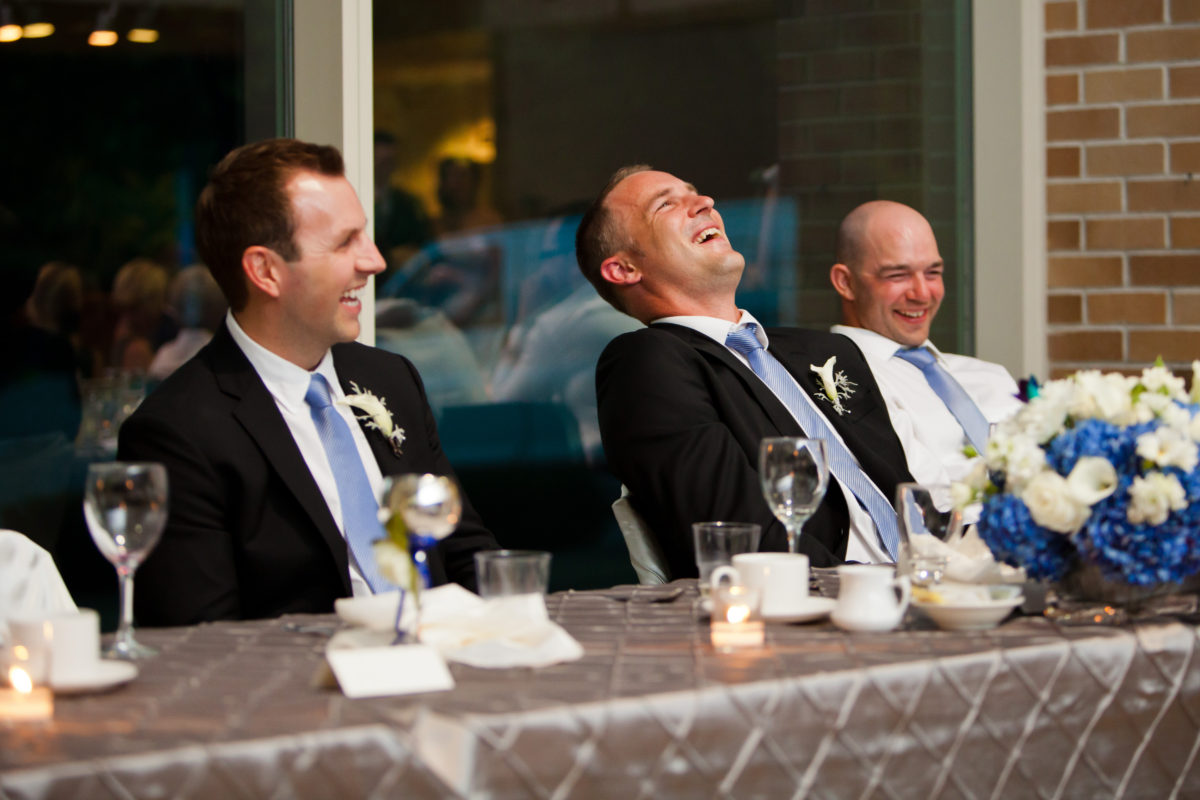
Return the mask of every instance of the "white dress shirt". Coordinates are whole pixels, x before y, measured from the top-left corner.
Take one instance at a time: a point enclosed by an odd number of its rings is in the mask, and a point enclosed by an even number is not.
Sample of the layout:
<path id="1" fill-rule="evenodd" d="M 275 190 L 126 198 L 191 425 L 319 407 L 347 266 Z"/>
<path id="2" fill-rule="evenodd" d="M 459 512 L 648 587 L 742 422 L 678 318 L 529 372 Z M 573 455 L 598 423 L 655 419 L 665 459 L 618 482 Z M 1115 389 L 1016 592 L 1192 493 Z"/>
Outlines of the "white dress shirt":
<path id="1" fill-rule="evenodd" d="M 844 495 L 849 515 L 850 531 L 847 546 L 846 560 L 867 563 L 891 563 L 892 559 L 882 547 L 873 521 L 852 492 L 831 475 L 830 480 Z M 765 348 L 769 344 L 763 326 L 748 312 L 743 310 L 737 324 L 722 319 L 702 316 L 675 316 L 655 320 L 650 324 L 669 323 L 691 328 L 711 338 L 725 347 L 742 363 L 750 368 L 748 359 L 725 344 L 729 333 L 743 328 L 750 323 L 756 323 L 756 336 Z M 806 392 L 797 384 L 798 394 L 815 409 L 818 414 L 822 413 Z M 835 428 L 830 423 L 830 431 L 844 447 L 845 443 Z M 787 403 L 780 397 L 781 402 L 787 408 Z M 789 372 L 788 377 L 795 382 Z"/>
<path id="2" fill-rule="evenodd" d="M 919 367 L 895 356 L 903 345 L 872 331 L 836 324 L 831 331 L 851 338 L 864 354 L 883 395 L 895 430 L 904 448 L 910 472 L 917 482 L 927 485 L 947 484 L 965 477 L 970 461 L 963 451 L 968 441 L 960 424 L 929 384 Z M 942 353 L 927 339 L 924 345 L 970 396 L 989 423 L 1001 422 L 1014 414 L 1023 405 L 1017 397 L 1018 388 L 1015 381 L 1003 366 L 966 356 Z"/>
<path id="3" fill-rule="evenodd" d="M 238 324 L 231 312 L 227 312 L 226 323 L 234 340 L 250 362 L 274 400 L 341 533 L 345 536 L 340 499 L 336 481 L 305 397 L 314 372 L 323 375 L 329 384 L 333 406 L 348 424 L 373 491 L 378 498 L 383 489 L 383 476 L 364 434 L 349 407 L 335 402 L 346 397 L 337 378 L 331 353 L 327 351 L 324 357 L 312 373 L 271 352 L 253 340 Z M 358 568 L 352 550 L 347 548 L 350 565 L 350 577 L 354 596 L 369 595 L 371 591 Z"/>

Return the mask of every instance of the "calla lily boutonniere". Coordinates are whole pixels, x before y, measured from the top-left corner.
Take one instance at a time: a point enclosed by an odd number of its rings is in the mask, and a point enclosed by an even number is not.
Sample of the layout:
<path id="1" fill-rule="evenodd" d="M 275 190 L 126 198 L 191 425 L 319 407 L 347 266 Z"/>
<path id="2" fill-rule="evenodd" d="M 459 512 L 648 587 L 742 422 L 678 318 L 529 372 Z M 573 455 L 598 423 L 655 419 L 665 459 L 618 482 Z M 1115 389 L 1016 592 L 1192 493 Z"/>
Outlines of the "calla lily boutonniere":
<path id="1" fill-rule="evenodd" d="M 375 430 L 382 434 L 389 443 L 396 456 L 401 455 L 401 446 L 405 438 L 404 429 L 395 425 L 391 414 L 386 407 L 386 401 L 367 390 L 362 389 L 354 382 L 349 383 L 355 394 L 349 394 L 336 402 L 353 408 L 360 419 L 366 419 L 365 424 L 367 428 Z"/>
<path id="2" fill-rule="evenodd" d="M 837 356 L 831 356 L 822 366 L 810 365 L 810 369 L 819 376 L 823 391 L 814 393 L 817 398 L 827 400 L 840 416 L 847 412 L 841 401 L 853 395 L 855 383 L 849 380 L 843 371 L 834 371 Z"/>

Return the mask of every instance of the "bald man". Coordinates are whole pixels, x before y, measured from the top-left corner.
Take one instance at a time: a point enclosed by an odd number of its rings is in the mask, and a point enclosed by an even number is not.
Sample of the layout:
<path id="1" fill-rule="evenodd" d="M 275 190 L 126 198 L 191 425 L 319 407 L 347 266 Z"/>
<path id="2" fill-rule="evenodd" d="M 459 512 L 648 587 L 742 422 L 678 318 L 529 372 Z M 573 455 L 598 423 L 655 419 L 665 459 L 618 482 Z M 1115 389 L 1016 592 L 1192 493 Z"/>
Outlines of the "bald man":
<path id="1" fill-rule="evenodd" d="M 981 448 L 990 424 L 1007 418 L 1020 407 L 1015 381 L 1002 365 L 939 351 L 929 339 L 930 327 L 944 295 L 943 275 L 945 266 L 929 223 L 921 214 L 906 205 L 889 201 L 873 201 L 855 208 L 842 222 L 837 235 L 836 258 L 829 277 L 841 298 L 843 323 L 831 329 L 852 339 L 864 354 L 885 399 L 895 429 L 904 446 L 910 472 L 920 484 L 943 484 L 964 477 L 969 460 L 964 451 L 967 446 Z"/>

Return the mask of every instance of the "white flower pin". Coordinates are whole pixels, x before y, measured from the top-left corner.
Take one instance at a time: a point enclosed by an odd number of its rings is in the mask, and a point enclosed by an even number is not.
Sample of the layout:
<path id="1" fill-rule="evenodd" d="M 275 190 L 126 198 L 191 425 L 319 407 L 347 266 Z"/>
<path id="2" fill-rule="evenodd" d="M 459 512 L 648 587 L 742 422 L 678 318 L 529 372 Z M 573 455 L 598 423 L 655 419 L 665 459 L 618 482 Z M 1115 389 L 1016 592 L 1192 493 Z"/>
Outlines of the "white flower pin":
<path id="1" fill-rule="evenodd" d="M 842 400 L 853 395 L 855 383 L 849 380 L 843 371 L 834 371 L 837 356 L 831 356 L 822 366 L 810 365 L 810 369 L 819 376 L 823 391 L 814 394 L 819 399 L 826 399 L 840 416 L 847 412 L 842 404 Z"/>
<path id="2" fill-rule="evenodd" d="M 395 455 L 401 455 L 401 446 L 405 438 L 404 429 L 396 426 L 383 398 L 378 397 L 371 392 L 361 388 L 354 382 L 349 383 L 355 394 L 350 394 L 336 402 L 350 407 L 360 414 L 360 418 L 366 420 L 366 427 L 380 432 L 390 444 Z"/>

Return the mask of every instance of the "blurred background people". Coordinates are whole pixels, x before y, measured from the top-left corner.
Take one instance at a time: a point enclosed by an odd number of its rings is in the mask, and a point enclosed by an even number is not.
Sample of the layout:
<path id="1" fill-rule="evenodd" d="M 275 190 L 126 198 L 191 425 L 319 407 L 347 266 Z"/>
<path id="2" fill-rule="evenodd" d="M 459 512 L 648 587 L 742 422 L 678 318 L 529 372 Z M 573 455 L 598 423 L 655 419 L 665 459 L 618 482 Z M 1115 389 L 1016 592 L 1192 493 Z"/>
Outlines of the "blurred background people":
<path id="1" fill-rule="evenodd" d="M 157 350 L 147 370 L 149 377 L 160 381 L 198 352 L 211 338 L 221 323 L 228 305 L 218 285 L 206 266 L 197 264 L 183 269 L 172 280 L 168 291 L 169 305 L 180 325 L 179 334 Z"/>
<path id="2" fill-rule="evenodd" d="M 121 372 L 146 372 L 158 347 L 175 337 L 179 326 L 168 312 L 167 297 L 169 273 L 161 264 L 147 258 L 137 258 L 123 265 L 115 276 L 111 296 L 112 303 L 117 316 L 109 362 L 109 367 Z"/>
<path id="3" fill-rule="evenodd" d="M 424 245 L 433 239 L 433 223 L 422 203 L 417 197 L 392 183 L 392 175 L 395 169 L 397 146 L 395 136 L 385 131 L 376 131 L 374 140 L 375 193 L 374 198 L 375 224 L 375 241 L 388 266 L 380 281 L 415 254 Z"/>

